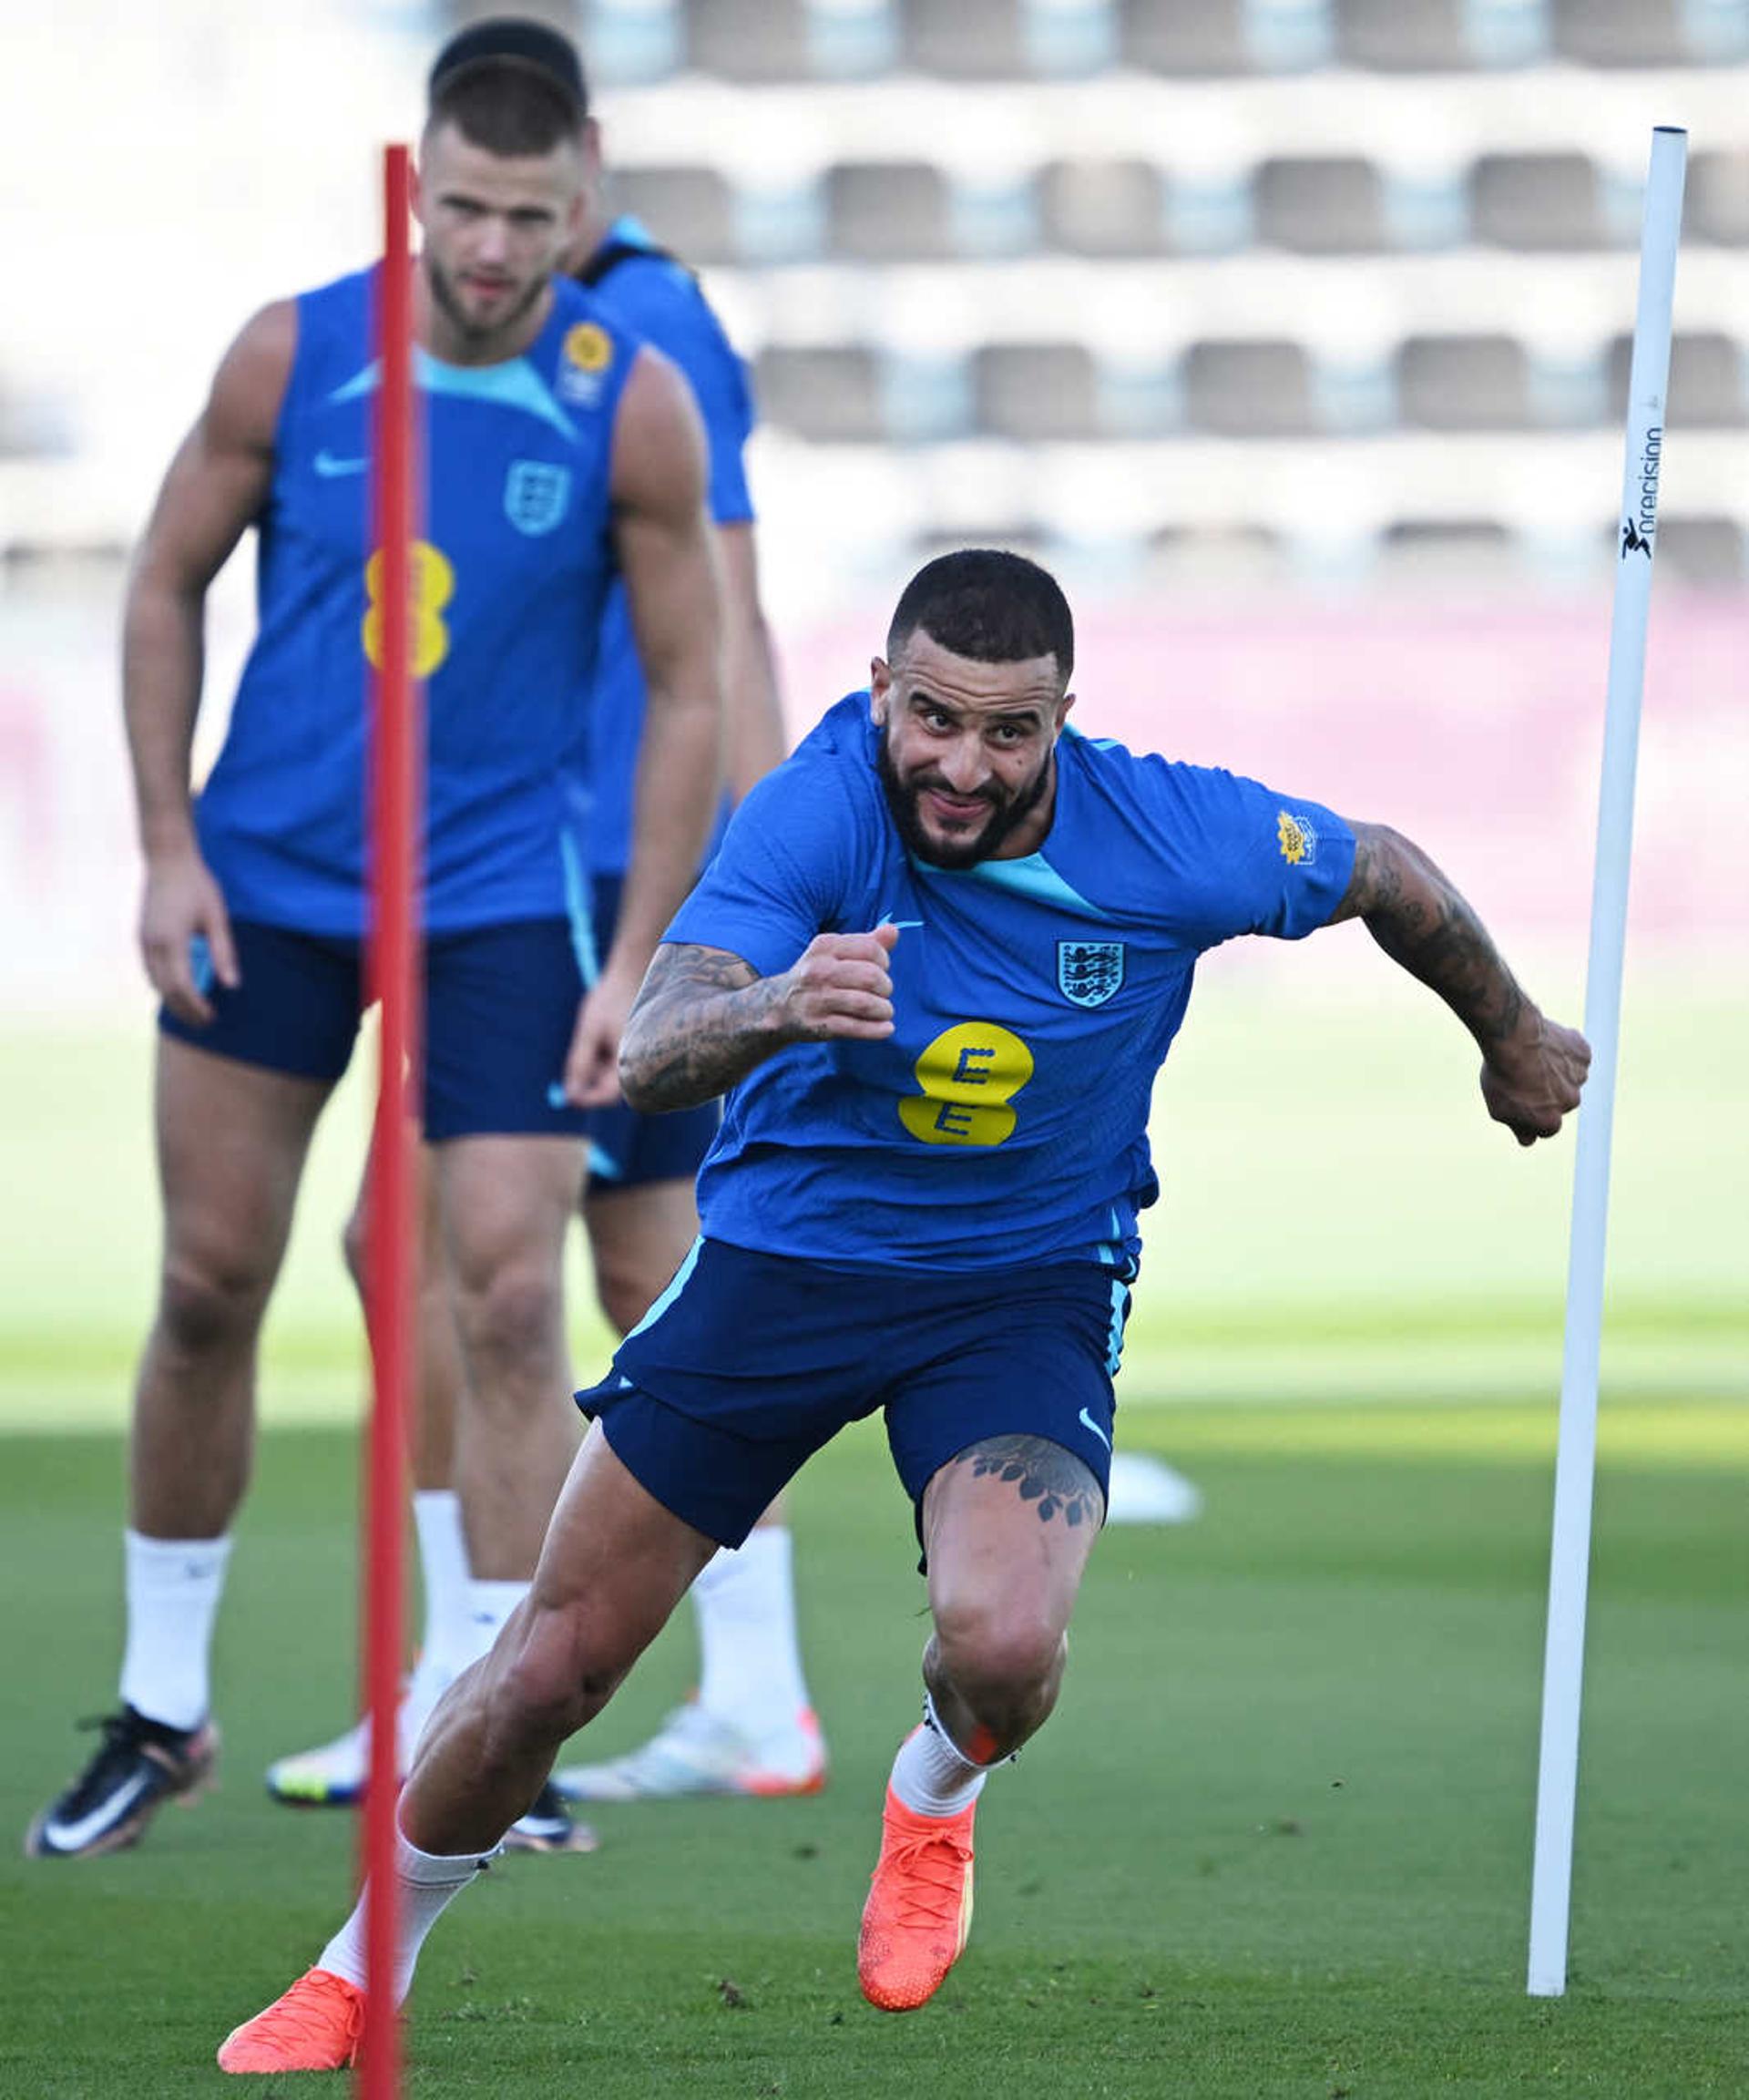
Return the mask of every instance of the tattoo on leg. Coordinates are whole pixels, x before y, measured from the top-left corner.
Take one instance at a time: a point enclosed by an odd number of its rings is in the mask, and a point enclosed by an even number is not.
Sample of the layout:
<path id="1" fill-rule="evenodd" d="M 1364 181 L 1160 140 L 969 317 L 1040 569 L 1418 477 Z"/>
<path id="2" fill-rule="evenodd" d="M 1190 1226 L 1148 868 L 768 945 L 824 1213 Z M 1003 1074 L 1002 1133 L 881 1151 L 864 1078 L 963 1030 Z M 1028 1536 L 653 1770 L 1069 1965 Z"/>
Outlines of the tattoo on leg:
<path id="1" fill-rule="evenodd" d="M 1100 1524 L 1103 1507 L 1096 1479 L 1083 1460 L 1061 1446 L 1036 1435 L 1010 1434 L 985 1439 L 958 1454 L 952 1463 L 972 1465 L 975 1478 L 994 1475 L 1017 1485 L 1021 1501 L 1036 1503 L 1040 1521 L 1050 1522 L 1060 1513 L 1069 1528 Z"/>

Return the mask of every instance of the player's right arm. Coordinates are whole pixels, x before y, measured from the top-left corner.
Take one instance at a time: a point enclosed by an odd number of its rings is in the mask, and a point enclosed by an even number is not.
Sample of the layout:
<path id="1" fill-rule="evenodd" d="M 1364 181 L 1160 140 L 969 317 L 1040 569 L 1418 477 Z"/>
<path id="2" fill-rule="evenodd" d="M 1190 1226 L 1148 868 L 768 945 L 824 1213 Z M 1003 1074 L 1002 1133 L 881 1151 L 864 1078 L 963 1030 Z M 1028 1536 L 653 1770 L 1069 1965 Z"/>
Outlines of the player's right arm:
<path id="1" fill-rule="evenodd" d="M 621 1039 L 619 1063 L 621 1088 L 631 1106 L 646 1113 L 689 1108 L 724 1093 L 767 1058 L 792 1044 L 809 1041 L 885 1040 L 893 1033 L 892 982 L 886 966 L 899 929 L 886 923 L 864 934 L 818 933 L 789 970 L 761 978 L 744 959 L 724 949 L 667 942 L 658 948 Z"/>
<path id="2" fill-rule="evenodd" d="M 170 464 L 130 571 L 124 610 L 123 704 L 146 876 L 139 925 L 140 948 L 153 986 L 179 1019 L 201 1025 L 213 1016 L 193 978 L 190 943 L 197 934 L 206 940 L 219 978 L 229 987 L 239 978 L 225 900 L 198 849 L 192 809 L 190 753 L 203 671 L 205 597 L 212 580 L 267 499 L 272 473 L 275 428 L 296 345 L 296 306 L 286 301 L 265 308 L 244 327 L 219 366 L 206 405 Z"/>

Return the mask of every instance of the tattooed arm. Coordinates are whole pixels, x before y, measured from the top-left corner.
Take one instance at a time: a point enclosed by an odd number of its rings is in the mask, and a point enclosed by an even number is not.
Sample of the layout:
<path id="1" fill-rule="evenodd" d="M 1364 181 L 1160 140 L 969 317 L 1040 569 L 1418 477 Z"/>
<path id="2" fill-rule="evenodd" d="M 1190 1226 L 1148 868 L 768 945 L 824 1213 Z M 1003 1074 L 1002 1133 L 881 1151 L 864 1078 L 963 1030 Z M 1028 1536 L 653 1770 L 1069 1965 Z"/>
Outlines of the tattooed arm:
<path id="1" fill-rule="evenodd" d="M 1577 1108 L 1591 1054 L 1581 1035 L 1548 1019 L 1520 988 L 1473 909 L 1435 864 L 1416 845 L 1384 825 L 1356 825 L 1354 876 L 1330 923 L 1358 916 L 1387 955 L 1439 995 L 1469 1030 L 1484 1054 L 1480 1085 L 1489 1114 L 1510 1128 L 1523 1146 L 1557 1133 L 1564 1115 Z"/>
<path id="2" fill-rule="evenodd" d="M 646 1113 L 690 1108 L 725 1091 L 768 1057 L 795 1042 L 837 1040 L 881 1040 L 893 1033 L 891 979 L 885 967 L 898 930 L 886 924 L 866 934 L 818 934 L 789 970 L 762 978 L 741 958 L 722 949 L 681 944 L 660 946 L 622 1036 L 619 1057 L 620 1083 L 629 1105 Z"/>

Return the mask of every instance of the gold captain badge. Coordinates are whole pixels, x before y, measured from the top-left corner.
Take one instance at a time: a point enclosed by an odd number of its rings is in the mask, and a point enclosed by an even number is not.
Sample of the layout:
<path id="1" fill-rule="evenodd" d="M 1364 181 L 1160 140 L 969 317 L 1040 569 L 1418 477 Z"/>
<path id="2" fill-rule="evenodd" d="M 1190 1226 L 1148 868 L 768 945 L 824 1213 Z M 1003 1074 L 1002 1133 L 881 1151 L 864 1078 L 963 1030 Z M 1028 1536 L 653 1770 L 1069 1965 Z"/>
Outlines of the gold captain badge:
<path id="1" fill-rule="evenodd" d="M 920 1053 L 914 1069 L 921 1093 L 898 1101 L 899 1117 L 911 1136 L 929 1144 L 990 1146 L 1003 1143 L 1012 1133 L 1018 1117 L 1008 1102 L 1032 1078 L 1035 1061 L 1027 1044 L 1010 1030 L 990 1021 L 962 1022 L 942 1032 Z"/>
<path id="2" fill-rule="evenodd" d="M 1278 845 L 1283 858 L 1292 866 L 1309 866 L 1315 860 L 1318 835 L 1308 820 L 1283 809 L 1278 812 Z"/>
<path id="3" fill-rule="evenodd" d="M 568 362 L 584 374 L 596 375 L 605 372 L 612 362 L 613 349 L 611 337 L 604 328 L 593 322 L 582 322 L 572 326 L 564 337 L 563 353 Z"/>

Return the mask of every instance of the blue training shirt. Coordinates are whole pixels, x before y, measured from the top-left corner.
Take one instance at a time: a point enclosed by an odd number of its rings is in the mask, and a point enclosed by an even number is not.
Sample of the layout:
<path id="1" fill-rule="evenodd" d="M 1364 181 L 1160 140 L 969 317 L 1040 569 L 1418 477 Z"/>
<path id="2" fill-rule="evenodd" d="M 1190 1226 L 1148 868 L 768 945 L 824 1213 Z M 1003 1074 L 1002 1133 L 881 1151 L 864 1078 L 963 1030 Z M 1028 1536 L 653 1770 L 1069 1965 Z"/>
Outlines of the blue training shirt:
<path id="1" fill-rule="evenodd" d="M 639 250 L 619 260 L 591 292 L 601 307 L 673 361 L 688 382 L 703 420 L 709 446 L 708 507 L 714 524 L 749 523 L 754 517 L 742 456 L 755 420 L 747 374 L 692 273 L 660 251 L 637 219 L 627 216 L 614 221 L 602 246 Z M 596 695 L 570 785 L 583 817 L 588 870 L 601 876 L 622 876 L 629 862 L 633 791 L 645 707 L 645 687 L 623 583 L 615 580 L 603 618 Z"/>
<path id="2" fill-rule="evenodd" d="M 730 950 L 765 977 L 789 968 L 819 931 L 864 932 L 888 919 L 902 929 L 890 962 L 896 1031 L 887 1041 L 794 1044 L 766 1060 L 735 1088 L 698 1186 L 705 1235 L 754 1250 L 844 1266 L 971 1271 L 1084 1258 L 1123 1266 L 1139 1254 L 1138 1215 L 1159 1193 L 1145 1132 L 1152 1081 L 1184 1016 L 1198 955 L 1240 933 L 1300 937 L 1329 920 L 1353 873 L 1354 834 L 1329 810 L 1239 777 L 1065 732 L 1057 747 L 1057 794 L 1050 833 L 1035 854 L 949 872 L 911 858 L 891 817 L 874 763 L 879 733 L 864 692 L 839 702 L 790 759 L 753 790 L 731 824 L 722 849 L 668 930 L 667 940 Z"/>
<path id="3" fill-rule="evenodd" d="M 609 510 L 611 441 L 618 404 L 638 349 L 637 338 L 574 283 L 558 282 L 543 331 L 521 356 L 486 366 L 452 366 L 416 351 L 414 377 L 424 418 L 426 535 L 414 552 L 414 671 L 425 679 L 427 731 L 425 927 L 435 933 L 563 915 L 579 907 L 578 848 L 564 849 L 562 768 L 590 703 L 601 615 L 613 569 Z M 226 742 L 197 807 L 200 845 L 235 916 L 326 937 L 362 932 L 366 690 L 377 620 L 370 532 L 370 419 L 379 375 L 370 345 L 373 271 L 350 276 L 299 297 L 297 349 L 277 425 L 272 485 L 259 524 L 258 634 L 240 684 Z"/>

